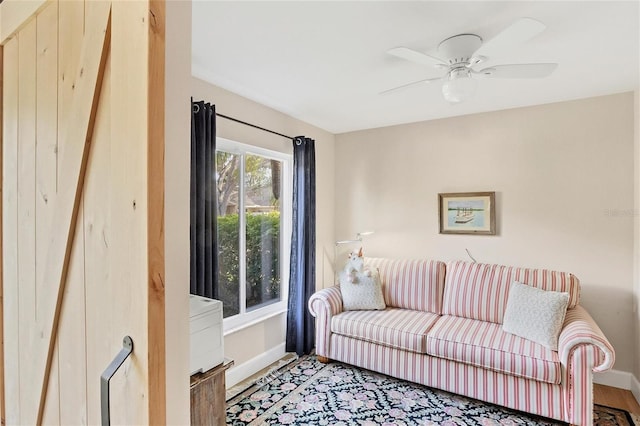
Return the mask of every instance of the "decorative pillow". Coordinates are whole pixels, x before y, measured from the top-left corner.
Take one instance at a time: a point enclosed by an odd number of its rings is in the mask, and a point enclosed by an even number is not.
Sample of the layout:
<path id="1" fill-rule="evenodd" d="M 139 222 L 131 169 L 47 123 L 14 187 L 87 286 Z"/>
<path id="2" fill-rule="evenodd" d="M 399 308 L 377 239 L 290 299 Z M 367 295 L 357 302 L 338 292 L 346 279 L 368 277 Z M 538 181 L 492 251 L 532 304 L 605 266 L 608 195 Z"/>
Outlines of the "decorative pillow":
<path id="1" fill-rule="evenodd" d="M 503 330 L 507 332 L 535 342 L 553 350 L 557 350 L 559 334 L 563 324 L 569 300 L 569 293 L 564 292 L 547 291 L 514 281 L 510 288 L 503 323 Z"/>
<path id="2" fill-rule="evenodd" d="M 340 274 L 340 288 L 342 296 L 343 310 L 384 310 L 386 306 L 383 295 L 381 279 L 378 270 L 369 273 L 357 273 L 355 276 L 349 275 L 344 272 Z"/>

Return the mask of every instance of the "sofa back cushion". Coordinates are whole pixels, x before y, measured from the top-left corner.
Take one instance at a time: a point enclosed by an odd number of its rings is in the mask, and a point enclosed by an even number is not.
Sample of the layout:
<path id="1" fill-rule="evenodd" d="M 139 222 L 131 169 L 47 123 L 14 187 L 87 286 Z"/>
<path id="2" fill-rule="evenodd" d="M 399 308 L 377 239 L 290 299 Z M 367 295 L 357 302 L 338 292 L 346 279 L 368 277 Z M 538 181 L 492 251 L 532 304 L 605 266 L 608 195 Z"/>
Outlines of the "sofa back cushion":
<path id="1" fill-rule="evenodd" d="M 484 264 L 459 261 L 449 261 L 446 266 L 446 273 L 443 306 L 443 314 L 450 315 L 502 324 L 510 287 L 512 283 L 516 281 L 541 289 L 569 293 L 569 303 L 568 308 L 574 308 L 579 302 L 580 287 L 578 278 L 569 273 L 540 269 L 532 269 L 491 264 Z"/>
<path id="2" fill-rule="evenodd" d="M 445 263 L 439 261 L 425 260 L 398 260 L 378 258 L 365 258 L 366 267 L 379 270 L 383 286 L 384 298 L 387 306 L 435 313 L 440 315 L 442 310 L 442 299 L 445 275 Z"/>

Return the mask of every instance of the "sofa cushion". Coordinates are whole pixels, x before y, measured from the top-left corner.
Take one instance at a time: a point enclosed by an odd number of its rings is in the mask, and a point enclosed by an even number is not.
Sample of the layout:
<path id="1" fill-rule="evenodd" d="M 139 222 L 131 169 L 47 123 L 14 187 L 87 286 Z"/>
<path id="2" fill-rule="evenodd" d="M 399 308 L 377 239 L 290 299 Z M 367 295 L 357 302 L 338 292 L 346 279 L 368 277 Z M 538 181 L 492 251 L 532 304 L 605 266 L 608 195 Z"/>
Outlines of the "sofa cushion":
<path id="1" fill-rule="evenodd" d="M 561 381 L 561 365 L 558 353 L 536 343 L 503 331 L 499 324 L 451 316 L 442 316 L 427 334 L 427 354 L 521 377 L 559 385 Z"/>
<path id="2" fill-rule="evenodd" d="M 352 311 L 344 312 L 333 317 L 331 323 L 331 331 L 334 333 L 409 351 L 420 353 L 426 353 L 426 333 L 440 317 L 433 313 L 394 308 L 388 308 L 383 311 Z"/>
<path id="3" fill-rule="evenodd" d="M 573 275 L 569 273 L 540 269 L 532 269 L 457 261 L 447 262 L 442 314 L 450 315 L 502 324 L 510 286 L 515 281 L 545 290 L 569 293 L 569 309 L 575 307 L 579 302 L 579 296 L 580 288 L 578 279 Z"/>
<path id="4" fill-rule="evenodd" d="M 516 282 L 511 285 L 503 323 L 503 330 L 516 335 L 543 345 L 547 348 L 558 351 L 558 339 L 565 317 L 569 298 L 568 293 L 543 290 Z"/>
<path id="5" fill-rule="evenodd" d="M 378 258 L 367 258 L 365 267 L 379 270 L 383 286 L 384 297 L 387 306 L 441 314 L 445 272 L 445 263 L 439 261 L 421 260 L 397 260 Z"/>
<path id="6" fill-rule="evenodd" d="M 343 308 L 345 311 L 350 310 L 382 310 L 386 308 L 382 288 L 381 280 L 377 271 L 373 271 L 369 277 L 363 273 L 356 273 L 352 278 L 343 271 L 340 275 L 340 286 Z"/>

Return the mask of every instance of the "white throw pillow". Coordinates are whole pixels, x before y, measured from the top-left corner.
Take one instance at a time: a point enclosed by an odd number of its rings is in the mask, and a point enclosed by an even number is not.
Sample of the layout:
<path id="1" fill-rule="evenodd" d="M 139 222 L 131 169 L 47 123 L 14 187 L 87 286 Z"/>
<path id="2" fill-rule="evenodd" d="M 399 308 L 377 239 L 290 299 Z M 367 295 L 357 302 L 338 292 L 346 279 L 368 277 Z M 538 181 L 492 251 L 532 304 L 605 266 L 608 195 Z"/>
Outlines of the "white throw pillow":
<path id="1" fill-rule="evenodd" d="M 348 275 L 344 272 L 340 274 L 340 288 L 342 296 L 343 310 L 384 310 L 386 307 L 382 290 L 382 283 L 378 271 L 372 271 L 370 276 L 360 273 L 355 274 L 355 279 L 351 282 Z"/>
<path id="2" fill-rule="evenodd" d="M 569 300 L 569 293 L 565 292 L 546 291 L 516 281 L 512 283 L 509 293 L 503 323 L 503 330 L 510 333 L 538 343 L 552 350 L 557 350 L 559 336 L 564 320 Z"/>

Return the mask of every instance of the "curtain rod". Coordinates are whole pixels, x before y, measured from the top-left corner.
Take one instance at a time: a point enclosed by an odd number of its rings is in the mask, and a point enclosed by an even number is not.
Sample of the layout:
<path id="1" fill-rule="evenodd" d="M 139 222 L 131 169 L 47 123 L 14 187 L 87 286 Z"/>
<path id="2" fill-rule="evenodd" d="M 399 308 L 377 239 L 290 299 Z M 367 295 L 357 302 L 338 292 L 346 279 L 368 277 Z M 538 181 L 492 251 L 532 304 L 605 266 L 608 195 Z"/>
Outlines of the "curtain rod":
<path id="1" fill-rule="evenodd" d="M 252 127 L 260 130 L 280 136 L 289 139 L 293 141 L 295 139 L 294 138 L 275 131 L 246 122 L 235 118 L 218 113 L 216 113 L 216 116 L 232 121 Z"/>

